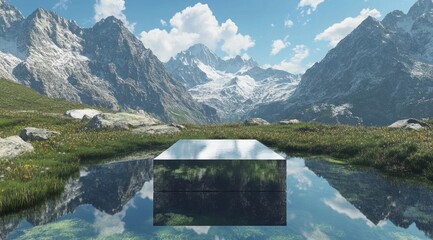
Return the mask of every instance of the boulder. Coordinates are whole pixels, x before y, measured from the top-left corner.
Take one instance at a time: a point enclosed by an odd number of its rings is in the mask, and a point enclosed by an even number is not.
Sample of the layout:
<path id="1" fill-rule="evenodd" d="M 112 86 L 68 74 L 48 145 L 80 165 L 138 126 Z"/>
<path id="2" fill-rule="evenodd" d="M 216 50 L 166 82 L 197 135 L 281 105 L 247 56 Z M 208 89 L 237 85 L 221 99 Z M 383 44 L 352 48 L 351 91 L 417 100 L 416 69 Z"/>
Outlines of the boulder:
<path id="1" fill-rule="evenodd" d="M 29 127 L 22 130 L 19 136 L 25 141 L 42 141 L 50 139 L 50 138 L 55 135 L 59 135 L 62 133 L 55 131 L 50 131 L 46 129 L 42 129 L 30 127 Z"/>
<path id="2" fill-rule="evenodd" d="M 396 129 L 413 130 L 417 131 L 421 130 L 425 130 L 429 127 L 427 123 L 421 121 L 416 119 L 410 118 L 411 119 L 406 119 L 397 121 L 394 123 L 388 126 L 389 129 Z"/>
<path id="3" fill-rule="evenodd" d="M 290 120 L 284 120 L 279 122 L 280 125 L 293 125 L 301 123 L 302 122 L 297 119 L 292 119 Z"/>
<path id="4" fill-rule="evenodd" d="M 90 120 L 86 126 L 87 129 L 112 129 L 127 130 L 130 128 L 136 128 L 146 126 L 158 125 L 162 123 L 161 122 L 147 114 L 142 114 L 120 113 L 103 113 L 95 116 Z"/>
<path id="5" fill-rule="evenodd" d="M 86 122 L 90 121 L 93 117 L 92 117 L 88 115 L 84 115 L 82 119 L 81 118 L 81 122 Z"/>
<path id="6" fill-rule="evenodd" d="M 101 111 L 93 109 L 73 109 L 75 110 L 70 110 L 65 113 L 64 115 L 75 119 L 79 119 L 81 120 L 86 115 L 91 118 L 92 118 L 97 115 L 102 113 Z"/>
<path id="7" fill-rule="evenodd" d="M 181 130 L 177 127 L 169 125 L 156 125 L 154 126 L 148 126 L 137 128 L 132 130 L 133 133 L 138 134 L 173 134 L 181 132 Z"/>
<path id="8" fill-rule="evenodd" d="M 5 139 L 0 138 L 0 159 L 8 159 L 13 158 L 20 155 L 24 153 L 32 152 L 34 150 L 33 146 L 29 143 L 28 143 L 23 140 L 18 136 L 12 136 Z"/>
<path id="9" fill-rule="evenodd" d="M 177 128 L 182 131 L 183 130 L 187 129 L 186 128 L 185 126 L 178 124 L 172 123 L 168 125 L 171 126 L 172 126 Z"/>
<path id="10" fill-rule="evenodd" d="M 270 123 L 265 120 L 261 118 L 250 118 L 252 119 L 245 120 L 244 124 L 249 126 L 258 125 L 269 125 Z"/>

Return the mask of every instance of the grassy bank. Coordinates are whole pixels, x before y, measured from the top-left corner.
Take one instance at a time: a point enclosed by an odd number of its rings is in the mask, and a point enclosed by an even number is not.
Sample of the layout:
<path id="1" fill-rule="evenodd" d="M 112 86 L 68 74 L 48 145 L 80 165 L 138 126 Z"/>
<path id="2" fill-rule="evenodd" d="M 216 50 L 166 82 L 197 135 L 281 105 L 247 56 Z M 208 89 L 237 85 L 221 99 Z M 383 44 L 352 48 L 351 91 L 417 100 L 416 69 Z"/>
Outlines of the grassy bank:
<path id="1" fill-rule="evenodd" d="M 189 125 L 187 130 L 177 135 L 133 135 L 126 131 L 89 131 L 84 129 L 85 123 L 63 117 L 62 112 L 74 108 L 81 108 L 85 106 L 45 98 L 31 91 L 21 96 L 22 86 L 0 81 L 0 102 L 4 101 L 9 103 L 0 105 L 0 138 L 16 135 L 25 127 L 40 127 L 62 132 L 62 134 L 44 142 L 32 142 L 36 152 L 11 160 L 0 161 L 0 215 L 34 205 L 63 190 L 65 180 L 79 171 L 80 166 L 98 161 L 102 159 L 143 150 L 163 150 L 179 139 L 202 139 L 206 138 L 241 139 L 256 139 L 270 146 L 291 154 L 323 155 L 348 164 L 371 166 L 387 174 L 403 177 L 414 178 L 427 183 L 433 183 L 433 130 L 416 132 L 382 128 L 355 126 L 332 126 L 310 123 L 288 126 L 275 125 L 250 127 L 237 124 L 202 126 Z M 34 97 L 33 101 L 21 102 L 28 95 Z M 6 94 L 13 97 L 4 97 Z"/>

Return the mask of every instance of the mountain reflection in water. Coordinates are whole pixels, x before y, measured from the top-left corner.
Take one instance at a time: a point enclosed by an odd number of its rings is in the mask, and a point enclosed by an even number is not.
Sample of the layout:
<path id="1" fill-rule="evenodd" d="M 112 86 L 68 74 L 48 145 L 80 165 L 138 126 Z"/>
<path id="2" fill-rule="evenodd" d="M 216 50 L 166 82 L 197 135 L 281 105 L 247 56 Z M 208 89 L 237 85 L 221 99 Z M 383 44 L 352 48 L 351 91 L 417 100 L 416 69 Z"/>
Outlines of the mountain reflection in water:
<path id="1" fill-rule="evenodd" d="M 92 166 L 82 170 L 80 177 L 69 182 L 63 194 L 55 200 L 48 201 L 39 207 L 16 215 L 0 217 L 0 239 L 38 239 L 42 238 L 85 239 L 129 238 L 148 239 L 284 239 L 426 239 L 432 236 L 433 229 L 433 190 L 414 184 L 388 180 L 371 171 L 350 169 L 321 161 L 292 158 L 287 160 L 287 210 L 286 214 L 287 225 L 274 227 L 222 226 L 153 227 L 153 191 L 152 160 L 130 161 Z"/>

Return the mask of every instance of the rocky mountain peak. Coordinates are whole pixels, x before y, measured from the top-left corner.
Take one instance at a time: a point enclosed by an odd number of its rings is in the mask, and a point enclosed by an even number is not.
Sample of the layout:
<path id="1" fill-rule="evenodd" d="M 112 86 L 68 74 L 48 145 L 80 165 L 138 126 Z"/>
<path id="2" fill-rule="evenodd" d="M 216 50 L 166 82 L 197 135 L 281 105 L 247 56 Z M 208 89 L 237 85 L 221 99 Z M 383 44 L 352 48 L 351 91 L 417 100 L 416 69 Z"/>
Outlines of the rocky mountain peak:
<path id="1" fill-rule="evenodd" d="M 381 23 L 387 27 L 391 27 L 391 28 L 396 26 L 397 22 L 401 21 L 403 19 L 407 16 L 406 14 L 399 10 L 395 10 L 386 15 L 384 19 L 383 19 Z"/>
<path id="2" fill-rule="evenodd" d="M 221 59 L 206 46 L 203 44 L 195 44 L 185 51 L 181 52 L 176 58 L 188 64 L 192 64 L 193 60 L 198 60 L 204 64 L 210 66 L 215 67 L 219 65 L 221 61 Z"/>
<path id="3" fill-rule="evenodd" d="M 415 19 L 419 17 L 424 14 L 431 13 L 433 10 L 433 1 L 431 0 L 418 0 L 410 9 L 408 13 L 408 16 L 413 17 L 411 18 Z"/>
<path id="4" fill-rule="evenodd" d="M 98 22 L 97 22 L 93 28 L 96 29 L 102 28 L 100 29 L 110 28 L 113 30 L 122 30 L 125 28 L 126 30 L 126 28 L 121 20 L 113 16 L 109 16 L 109 17 L 102 19 Z"/>
<path id="5" fill-rule="evenodd" d="M 236 57 L 229 59 L 225 62 L 232 63 L 239 65 L 242 65 L 250 67 L 254 67 L 258 66 L 258 63 L 254 60 L 252 58 L 246 59 L 242 58 L 241 56 L 237 55 Z"/>
<path id="6" fill-rule="evenodd" d="M 0 0 L 0 34 L 2 34 L 6 32 L 6 30 L 18 23 L 22 21 L 24 18 L 20 11 L 18 10 L 13 6 L 7 3 L 3 0 Z"/>
<path id="7" fill-rule="evenodd" d="M 432 116 L 431 102 L 433 98 L 433 58 L 433 22 L 430 13 L 433 9 L 433 0 L 419 0 L 410 10 L 407 16 L 401 11 L 390 12 L 382 22 L 370 17 L 366 19 L 334 48 L 328 52 L 324 59 L 309 69 L 303 76 L 300 84 L 295 93 L 286 101 L 282 103 L 260 106 L 250 117 L 262 117 L 268 120 L 278 120 L 286 118 L 297 118 L 303 120 L 336 123 L 376 125 L 387 125 L 399 119 L 404 119 L 412 117 L 420 118 Z"/>

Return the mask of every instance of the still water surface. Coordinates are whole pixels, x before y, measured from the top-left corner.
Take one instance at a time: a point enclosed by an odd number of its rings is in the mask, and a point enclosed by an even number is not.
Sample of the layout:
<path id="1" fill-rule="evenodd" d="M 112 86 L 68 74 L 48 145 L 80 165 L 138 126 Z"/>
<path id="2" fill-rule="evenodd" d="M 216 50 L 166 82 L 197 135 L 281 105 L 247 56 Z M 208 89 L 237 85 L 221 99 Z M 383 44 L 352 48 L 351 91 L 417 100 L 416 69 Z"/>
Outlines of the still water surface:
<path id="1" fill-rule="evenodd" d="M 48 201 L 42 206 L 19 216 L 11 216 L 0 218 L 0 239 L 186 239 L 209 239 L 213 240 L 232 239 L 398 239 L 428 239 L 433 237 L 433 190 L 414 184 L 388 180 L 371 171 L 350 169 L 321 161 L 296 158 L 287 158 L 287 181 L 286 212 L 287 226 L 260 227 L 236 226 L 227 226 L 169 227 L 153 226 L 153 189 L 152 160 L 130 161 L 91 166 L 82 170 L 79 178 L 70 180 L 63 195 L 56 200 Z"/>

